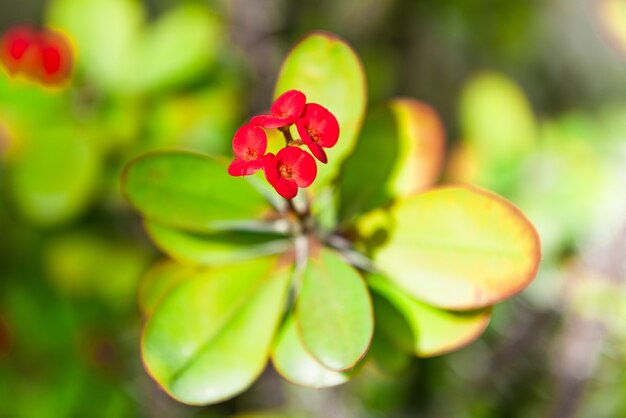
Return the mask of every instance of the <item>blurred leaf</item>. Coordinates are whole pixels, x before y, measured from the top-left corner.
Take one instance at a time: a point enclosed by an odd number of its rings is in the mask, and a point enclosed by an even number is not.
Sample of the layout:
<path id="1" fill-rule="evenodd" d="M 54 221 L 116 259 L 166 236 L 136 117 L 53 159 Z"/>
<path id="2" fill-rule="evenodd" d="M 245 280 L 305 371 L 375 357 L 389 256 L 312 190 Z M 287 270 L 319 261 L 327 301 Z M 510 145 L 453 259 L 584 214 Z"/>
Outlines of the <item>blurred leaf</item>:
<path id="1" fill-rule="evenodd" d="M 511 296 L 526 287 L 535 276 L 540 259 L 539 239 L 533 227 L 520 211 L 502 198 L 484 191 L 467 187 L 455 187 L 449 186 L 422 193 L 399 203 L 392 209 L 392 217 L 395 222 L 389 241 L 380 249 L 375 260 L 377 264 L 389 279 L 418 299 L 438 307 L 450 309 L 474 309 L 494 304 Z"/>
<path id="2" fill-rule="evenodd" d="M 617 0 L 601 0 L 593 3 L 598 22 L 600 26 L 600 32 L 613 48 L 622 54 L 626 54 L 626 6 L 623 1 Z"/>
<path id="3" fill-rule="evenodd" d="M 434 184 L 440 173 L 442 167 L 445 136 L 442 124 L 437 114 L 430 106 L 410 98 L 396 98 L 383 107 L 368 113 L 359 139 L 353 152 L 346 161 L 339 179 L 340 207 L 340 216 L 342 220 L 349 220 L 355 216 L 387 204 L 393 199 L 408 196 Z"/>
<path id="4" fill-rule="evenodd" d="M 145 227 L 152 241 L 164 252 L 180 262 L 204 265 L 218 265 L 227 264 L 255 257 L 260 257 L 287 251 L 292 245 L 290 239 L 283 235 L 258 232 L 242 231 L 220 231 L 208 233 L 201 233 L 187 232 L 166 227 L 154 222 L 146 222 Z"/>
<path id="5" fill-rule="evenodd" d="M 203 75 L 207 73 L 214 61 L 218 49 L 224 41 L 221 35 L 222 29 L 217 18 L 208 12 L 206 7 L 202 5 L 189 3 L 180 5 L 160 18 L 155 24 L 147 28 L 139 39 L 129 58 L 131 63 L 129 67 L 130 84 L 131 88 L 141 91 L 158 89 L 175 86 Z"/>
<path id="6" fill-rule="evenodd" d="M 382 332 L 401 347 L 407 348 L 407 338 L 410 343 L 409 347 L 414 354 L 421 357 L 426 357 L 438 355 L 457 350 L 475 340 L 483 333 L 490 319 L 491 308 L 468 312 L 456 312 L 442 310 L 428 305 L 413 298 L 380 276 L 369 276 L 368 283 L 375 292 L 383 296 L 403 315 L 410 329 L 409 333 L 397 328 L 399 321 L 392 315 L 385 314 L 384 304 L 379 304 L 380 299 L 375 298 L 375 308 L 377 319 L 377 326 L 382 327 Z M 378 325 L 379 315 L 380 317 L 380 325 Z"/>
<path id="7" fill-rule="evenodd" d="M 496 169 L 518 161 L 531 149 L 536 140 L 536 123 L 532 109 L 524 93 L 513 81 L 497 73 L 480 73 L 469 80 L 463 90 L 460 103 L 460 114 L 462 131 L 465 139 L 471 143 L 480 159 L 491 169 Z"/>
<path id="8" fill-rule="evenodd" d="M 142 273 L 147 264 L 148 256 L 143 249 L 129 242 L 116 239 L 106 238 L 97 233 L 89 231 L 78 231 L 65 233 L 55 238 L 48 243 L 44 256 L 44 262 L 50 278 L 61 292 L 73 296 L 92 296 L 96 295 L 113 307 L 127 308 L 134 297 L 137 285 L 137 279 Z"/>
<path id="9" fill-rule="evenodd" d="M 196 272 L 197 268 L 190 266 L 185 266 L 169 260 L 160 260 L 151 267 L 144 275 L 139 282 L 138 299 L 140 308 L 143 314 L 147 316 L 151 316 L 159 302 L 179 283 L 193 276 Z"/>
<path id="10" fill-rule="evenodd" d="M 445 139 L 445 133 L 443 124 L 435 110 L 427 104 L 410 98 L 396 98 L 391 101 L 390 105 L 395 115 L 398 126 L 400 150 L 399 154 L 400 158 L 396 165 L 396 169 L 391 179 L 391 185 L 392 195 L 398 197 L 406 197 L 434 185 L 440 174 L 443 166 Z"/>
<path id="11" fill-rule="evenodd" d="M 190 404 L 206 404 L 219 402 L 232 397 L 245 390 L 261 373 L 267 360 L 271 342 L 281 314 L 291 273 L 288 268 L 277 266 L 275 258 L 250 261 L 222 268 L 205 271 L 181 283 L 167 295 L 159 305 L 146 326 L 142 346 L 142 354 L 148 372 L 175 399 Z"/>
<path id="12" fill-rule="evenodd" d="M 147 154 L 128 164 L 122 176 L 122 187 L 132 205 L 149 221 L 155 221 L 167 226 L 182 228 L 188 230 L 205 231 L 246 220 L 258 218 L 268 207 L 268 203 L 245 179 L 228 176 L 225 164 L 221 164 L 215 159 L 188 152 L 177 151 L 175 152 L 158 152 Z"/>
<path id="13" fill-rule="evenodd" d="M 66 222 L 78 216 L 91 201 L 100 172 L 100 160 L 90 138 L 83 136 L 71 127 L 60 124 L 32 133 L 12 161 L 11 179 L 13 196 L 22 215 L 30 222 L 44 226 L 51 226 Z"/>
<path id="14" fill-rule="evenodd" d="M 75 43 L 77 48 L 77 58 L 80 66 L 85 69 L 91 80 L 107 90 L 122 91 L 127 87 L 123 80 L 128 76 L 128 65 L 132 46 L 141 29 L 144 18 L 142 3 L 134 0 L 54 0 L 50 2 L 48 13 L 48 19 L 52 25 L 68 32 Z"/>
<path id="15" fill-rule="evenodd" d="M 309 352 L 323 365 L 333 370 L 345 370 L 353 368 L 365 354 L 370 344 L 373 332 L 373 315 L 370 295 L 360 274 L 337 254 L 333 251 L 322 248 L 319 254 L 310 258 L 303 276 L 297 304 L 296 319 L 303 342 Z"/>
<path id="16" fill-rule="evenodd" d="M 277 340 L 272 356 L 272 360 L 275 368 L 284 378 L 293 383 L 316 388 L 329 387 L 338 385 L 347 382 L 352 375 L 348 372 L 340 372 L 328 369 L 320 364 L 305 348 L 297 331 L 295 322 L 292 317 L 289 317 L 283 326 L 282 330 Z"/>
<path id="17" fill-rule="evenodd" d="M 327 185 L 339 172 L 342 160 L 353 150 L 364 114 L 366 105 L 366 85 L 364 71 L 358 57 L 348 44 L 334 35 L 321 32 L 308 35 L 294 47 L 283 63 L 275 91 L 276 97 L 288 90 L 293 89 L 301 90 L 307 96 L 307 102 L 315 102 L 329 109 L 336 117 L 340 126 L 340 137 L 335 147 L 326 150 L 329 164 L 318 164 L 318 172 L 316 181 L 311 187 L 318 190 Z"/>

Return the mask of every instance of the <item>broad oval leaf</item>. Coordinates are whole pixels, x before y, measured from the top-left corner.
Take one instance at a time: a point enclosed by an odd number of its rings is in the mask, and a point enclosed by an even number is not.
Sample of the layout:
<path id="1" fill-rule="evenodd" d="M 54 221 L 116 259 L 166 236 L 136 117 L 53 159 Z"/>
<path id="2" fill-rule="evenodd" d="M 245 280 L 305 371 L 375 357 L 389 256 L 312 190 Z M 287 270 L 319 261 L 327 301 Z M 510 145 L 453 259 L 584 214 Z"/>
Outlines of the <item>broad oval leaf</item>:
<path id="1" fill-rule="evenodd" d="M 369 346 L 373 332 L 373 315 L 370 295 L 360 274 L 334 251 L 322 248 L 318 255 L 310 257 L 303 277 L 296 310 L 296 318 L 301 337 L 308 351 L 323 365 L 333 370 L 345 370 L 353 368 L 365 354 Z"/>
<path id="2" fill-rule="evenodd" d="M 426 304 L 415 299 L 380 276 L 371 276 L 367 281 L 375 292 L 384 298 L 374 297 L 374 301 L 377 323 L 377 329 L 399 346 L 409 350 L 419 357 L 428 357 L 442 354 L 456 350 L 472 342 L 482 334 L 490 320 L 491 308 L 473 311 L 459 312 L 443 310 Z M 399 311 L 405 321 L 398 321 L 394 310 Z M 398 328 L 398 323 L 405 323 L 409 329 Z"/>
<path id="3" fill-rule="evenodd" d="M 351 377 L 351 372 L 342 372 L 328 369 L 319 363 L 307 350 L 304 346 L 298 333 L 294 319 L 290 316 L 285 323 L 277 340 L 272 356 L 272 360 L 276 369 L 284 378 L 293 383 L 316 388 L 329 387 L 338 385 L 347 382 Z"/>
<path id="4" fill-rule="evenodd" d="M 130 87 L 139 91 L 152 90 L 175 86 L 206 74 L 215 60 L 218 48 L 224 41 L 221 34 L 222 29 L 217 17 L 209 13 L 206 7 L 192 4 L 182 4 L 158 19 L 155 24 L 146 28 L 129 55 L 130 65 L 128 70 Z"/>
<path id="5" fill-rule="evenodd" d="M 524 156 L 531 148 L 536 140 L 536 123 L 532 109 L 523 91 L 511 79 L 496 73 L 480 73 L 469 80 L 463 91 L 460 102 L 460 110 L 462 130 L 465 139 L 472 145 L 480 159 L 491 168 L 501 167 L 512 163 Z"/>
<path id="6" fill-rule="evenodd" d="M 271 342 L 283 310 L 291 270 L 283 266 L 279 268 L 275 257 L 250 261 L 217 269 L 205 271 L 183 282 L 170 292 L 158 306 L 145 328 L 142 340 L 142 355 L 147 371 L 173 398 L 189 404 L 210 404 L 228 399 L 242 392 L 260 375 L 268 359 Z"/>
<path id="7" fill-rule="evenodd" d="M 342 161 L 353 149 L 362 121 L 367 101 L 365 76 L 362 64 L 356 54 L 348 44 L 333 34 L 318 32 L 306 36 L 292 49 L 282 66 L 275 90 L 276 97 L 288 90 L 293 89 L 301 90 L 307 96 L 307 102 L 317 103 L 329 109 L 336 117 L 340 126 L 340 135 L 337 144 L 332 148 L 326 150 L 328 157 L 328 164 L 318 164 L 317 178 L 311 187 L 317 190 L 324 186 L 338 174 Z"/>
<path id="8" fill-rule="evenodd" d="M 347 222 L 358 215 L 387 204 L 392 200 L 414 194 L 434 184 L 442 169 L 445 138 L 443 125 L 435 110 L 426 104 L 410 98 L 396 98 L 385 105 L 370 111 L 366 117 L 363 129 L 353 152 L 346 161 L 339 181 L 340 207 L 340 219 Z"/>
<path id="9" fill-rule="evenodd" d="M 157 262 L 144 274 L 139 283 L 138 296 L 139 307 L 144 315 L 150 316 L 162 298 L 168 294 L 178 284 L 191 277 L 197 272 L 197 268 L 190 266 L 184 266 L 168 259 L 164 259 Z"/>
<path id="10" fill-rule="evenodd" d="M 481 190 L 463 186 L 449 186 L 435 189 L 415 196 L 399 203 L 392 209 L 391 215 L 395 225 L 388 240 L 378 252 L 375 261 L 388 278 L 415 297 L 438 307 L 461 310 L 478 308 L 494 304 L 511 296 L 526 287 L 536 275 L 540 258 L 539 238 L 534 228 L 522 213 L 510 203 L 495 195 Z"/>
<path id="11" fill-rule="evenodd" d="M 224 165 L 212 158 L 189 152 L 179 151 L 150 153 L 136 159 L 127 166 L 122 177 L 122 187 L 131 204 L 147 219 L 168 226 L 195 231 L 205 231 L 224 227 L 258 217 L 269 207 L 267 201 L 244 179 L 229 176 Z"/>
<path id="12" fill-rule="evenodd" d="M 16 203 L 22 215 L 30 222 L 44 226 L 57 225 L 75 218 L 85 210 L 93 197 L 100 172 L 100 156 L 88 137 L 84 136 L 68 126 L 56 126 L 32 135 L 20 150 L 14 155 L 13 168 L 11 172 L 12 190 Z"/>
<path id="13" fill-rule="evenodd" d="M 126 87 L 124 81 L 127 76 L 128 62 L 132 46 L 141 29 L 144 19 L 144 11 L 141 3 L 133 0 L 57 0 L 50 2 L 48 13 L 49 19 L 52 24 L 69 32 L 72 38 L 76 43 L 78 52 L 77 57 L 79 66 L 85 69 L 91 80 L 107 90 L 120 91 Z M 115 24 L 114 29 L 111 22 Z"/>
<path id="14" fill-rule="evenodd" d="M 291 240 L 285 236 L 266 232 L 238 231 L 218 231 L 202 233 L 183 231 L 167 227 L 154 222 L 146 222 L 145 227 L 148 234 L 157 247 L 176 260 L 185 263 L 213 266 L 227 264 L 255 257 L 261 257 L 287 251 L 292 245 Z"/>
<path id="15" fill-rule="evenodd" d="M 399 159 L 396 165 L 396 169 L 390 180 L 390 186 L 393 196 L 405 197 L 423 190 L 433 185 L 440 175 L 443 167 L 445 140 L 445 132 L 443 124 L 437 112 L 427 104 L 411 98 L 396 98 L 391 101 L 390 106 L 394 113 L 398 127 L 400 148 Z"/>

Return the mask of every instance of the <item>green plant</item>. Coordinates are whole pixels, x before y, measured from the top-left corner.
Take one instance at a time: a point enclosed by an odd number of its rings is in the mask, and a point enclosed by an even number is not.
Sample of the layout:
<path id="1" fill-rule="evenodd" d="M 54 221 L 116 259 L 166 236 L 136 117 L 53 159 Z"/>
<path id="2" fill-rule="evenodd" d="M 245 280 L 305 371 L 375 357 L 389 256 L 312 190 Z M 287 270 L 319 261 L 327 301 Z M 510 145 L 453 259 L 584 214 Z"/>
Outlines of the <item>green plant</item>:
<path id="1" fill-rule="evenodd" d="M 329 33 L 315 33 L 304 38 L 290 53 L 282 68 L 275 90 L 277 96 L 288 90 L 301 90 L 309 100 L 322 104 L 338 119 L 341 134 L 335 146 L 328 150 L 328 164 L 319 165 L 315 182 L 295 199 L 280 199 L 259 176 L 236 178 L 227 175 L 228 160 L 184 151 L 153 152 L 135 159 L 126 168 L 121 183 L 128 200 L 143 216 L 146 230 L 157 246 L 176 261 L 160 262 L 143 280 L 140 299 L 147 320 L 142 340 L 142 355 L 147 372 L 174 398 L 190 404 L 216 403 L 242 392 L 260 375 L 269 357 L 285 379 L 317 388 L 346 382 L 367 358 L 387 369 L 400 353 L 427 357 L 455 350 L 477 338 L 488 324 L 491 306 L 522 290 L 535 276 L 540 258 L 538 235 L 522 213 L 507 201 L 486 191 L 461 185 L 428 189 L 438 176 L 442 158 L 443 131 L 436 115 L 429 107 L 411 99 L 397 99 L 368 113 L 359 136 L 366 106 L 364 73 L 358 58 L 347 44 Z"/>

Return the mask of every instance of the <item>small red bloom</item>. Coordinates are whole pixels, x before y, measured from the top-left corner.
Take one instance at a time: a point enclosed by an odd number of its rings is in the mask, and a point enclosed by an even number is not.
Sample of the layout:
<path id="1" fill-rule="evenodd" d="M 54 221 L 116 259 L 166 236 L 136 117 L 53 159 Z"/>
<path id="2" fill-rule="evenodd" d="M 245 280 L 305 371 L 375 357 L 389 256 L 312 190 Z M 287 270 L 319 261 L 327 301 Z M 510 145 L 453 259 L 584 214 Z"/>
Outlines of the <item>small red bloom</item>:
<path id="1" fill-rule="evenodd" d="M 57 84 L 62 83 L 68 79 L 71 73 L 72 65 L 72 53 L 68 42 L 64 36 L 56 32 L 49 30 L 43 30 L 38 36 L 39 46 L 40 64 L 36 76 L 43 84 Z"/>
<path id="2" fill-rule="evenodd" d="M 313 157 L 305 151 L 297 147 L 287 146 L 279 151 L 276 155 L 268 154 L 265 160 L 264 168 L 266 177 L 268 181 L 280 195 L 287 199 L 292 199 L 298 194 L 298 187 L 304 188 L 309 186 L 314 180 L 317 173 L 317 169 L 315 161 Z"/>
<path id="3" fill-rule="evenodd" d="M 62 34 L 45 28 L 39 32 L 27 26 L 21 26 L 9 30 L 3 35 L 0 44 L 0 60 L 11 75 L 23 74 L 44 84 L 51 85 L 63 83 L 70 77 L 73 63 L 72 51 L 68 41 Z"/>
<path id="4" fill-rule="evenodd" d="M 33 47 L 36 41 L 36 32 L 29 27 L 25 26 L 19 26 L 8 30 L 4 33 L 0 42 L 0 59 L 2 63 L 11 75 L 21 72 L 28 73 L 37 65 L 37 57 Z"/>
<path id="5" fill-rule="evenodd" d="M 335 145 L 339 136 L 339 125 L 334 115 L 324 107 L 315 103 L 307 103 L 300 117 L 296 121 L 297 130 L 303 143 L 307 145 L 314 156 L 323 163 L 327 163 L 327 158 L 323 148 L 329 148 Z"/>
<path id="6" fill-rule="evenodd" d="M 232 148 L 236 157 L 228 168 L 228 173 L 232 176 L 238 176 L 251 175 L 263 167 L 263 160 L 267 147 L 267 138 L 265 132 L 260 128 L 249 124 L 243 126 L 236 131 L 232 144 Z"/>
<path id="7" fill-rule="evenodd" d="M 262 115 L 253 117 L 250 122 L 252 125 L 259 126 L 266 128 L 279 128 L 293 124 L 300 115 L 305 107 L 306 98 L 304 94 L 297 90 L 289 90 L 277 98 L 272 105 L 270 111 L 271 115 Z"/>

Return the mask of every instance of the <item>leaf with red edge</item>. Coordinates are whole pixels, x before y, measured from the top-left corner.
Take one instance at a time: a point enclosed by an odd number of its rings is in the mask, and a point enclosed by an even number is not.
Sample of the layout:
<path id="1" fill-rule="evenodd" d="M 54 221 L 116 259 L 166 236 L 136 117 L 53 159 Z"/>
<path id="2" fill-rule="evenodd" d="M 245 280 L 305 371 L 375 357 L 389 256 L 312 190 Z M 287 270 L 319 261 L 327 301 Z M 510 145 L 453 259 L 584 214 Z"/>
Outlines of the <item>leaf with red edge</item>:
<path id="1" fill-rule="evenodd" d="M 368 284 L 375 292 L 373 296 L 376 318 L 377 331 L 383 334 L 398 347 L 421 357 L 428 357 L 438 355 L 457 350 L 479 338 L 487 326 L 491 316 L 491 308 L 487 308 L 473 311 L 458 312 L 439 309 L 417 300 L 381 276 L 373 275 L 368 277 Z"/>
<path id="2" fill-rule="evenodd" d="M 392 226 L 389 239 L 375 254 L 375 262 L 390 280 L 418 299 L 441 308 L 461 310 L 480 308 L 494 304 L 510 297 L 525 288 L 535 277 L 540 260 L 540 249 L 539 238 L 533 226 L 522 213 L 509 202 L 498 196 L 485 191 L 465 186 L 447 186 L 419 194 L 397 203 L 391 210 Z"/>

